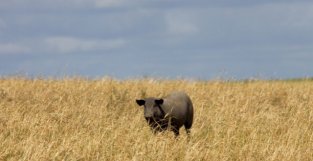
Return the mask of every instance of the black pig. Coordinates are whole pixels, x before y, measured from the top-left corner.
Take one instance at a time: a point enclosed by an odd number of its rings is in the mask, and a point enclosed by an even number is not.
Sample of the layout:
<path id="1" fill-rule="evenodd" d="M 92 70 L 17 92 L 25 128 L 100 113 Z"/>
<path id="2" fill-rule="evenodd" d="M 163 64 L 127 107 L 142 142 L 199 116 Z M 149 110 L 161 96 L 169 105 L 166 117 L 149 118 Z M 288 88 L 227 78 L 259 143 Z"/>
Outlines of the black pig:
<path id="1" fill-rule="evenodd" d="M 149 125 L 152 129 L 154 133 L 163 131 L 169 129 L 174 132 L 175 136 L 179 136 L 179 129 L 184 125 L 186 132 L 189 136 L 191 126 L 193 122 L 193 106 L 192 102 L 190 98 L 186 93 L 182 92 L 174 92 L 163 98 L 157 98 L 151 97 L 143 99 L 135 100 L 139 106 L 144 106 L 144 116 Z"/>

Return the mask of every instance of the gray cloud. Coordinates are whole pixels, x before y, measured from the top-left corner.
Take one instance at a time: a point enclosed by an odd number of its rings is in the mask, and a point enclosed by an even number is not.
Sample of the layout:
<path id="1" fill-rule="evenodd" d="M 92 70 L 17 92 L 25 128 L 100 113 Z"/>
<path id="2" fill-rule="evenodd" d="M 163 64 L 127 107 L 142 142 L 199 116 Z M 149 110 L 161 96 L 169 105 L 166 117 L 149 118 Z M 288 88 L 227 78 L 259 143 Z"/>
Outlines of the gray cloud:
<path id="1" fill-rule="evenodd" d="M 197 1 L 177 0 L 170 1 L 160 0 L 145 1 L 141 0 L 130 1 L 124 0 L 97 0 L 87 1 L 83 0 L 51 1 L 27 0 L 23 1 L 13 0 L 0 3 L 1 14 L 0 21 L 0 64 L 2 64 L 0 75 L 6 73 L 13 73 L 21 69 L 34 74 L 56 74 L 60 71 L 96 76 L 108 74 L 123 77 L 138 75 L 149 75 L 172 76 L 209 77 L 224 74 L 241 78 L 258 75 L 284 77 L 301 76 L 313 74 L 313 67 L 309 61 L 313 59 L 313 2 L 304 0 L 300 1 L 289 0 L 285 1 L 252 1 L 242 0 L 238 1 L 222 0 L 207 1 L 201 0 Z"/>
<path id="2" fill-rule="evenodd" d="M 1 29 L 6 27 L 6 22 L 5 24 L 4 20 L 1 19 L 1 16 L 0 19 L 0 31 Z"/>
<path id="3" fill-rule="evenodd" d="M 45 45 L 46 45 L 48 50 L 56 51 L 58 53 L 66 53 L 83 52 L 87 52 L 97 50 L 104 50 L 104 51 L 113 49 L 120 48 L 126 43 L 125 41 L 121 39 L 107 40 L 89 40 L 81 39 L 70 37 L 49 37 L 44 40 Z"/>
<path id="4" fill-rule="evenodd" d="M 8 43 L 6 44 L 0 44 L 0 55 L 3 54 L 17 54 L 29 52 L 31 50 L 26 46 L 25 46 L 17 44 Z"/>
<path id="5" fill-rule="evenodd" d="M 8 1 L 2 1 L 0 4 L 0 8 L 4 11 L 11 11 L 36 12 L 63 11 L 67 11 L 71 12 L 77 10 L 84 10 L 97 9 L 101 9 L 101 8 L 113 11 L 122 11 L 121 8 L 124 10 L 130 9 L 137 9 L 144 8 L 151 9 L 156 8 L 162 10 L 177 8 L 197 8 L 204 7 L 202 8 L 231 7 L 244 7 L 264 5 L 271 4 L 286 4 L 313 3 L 309 0 L 265 0 L 261 1 L 257 0 L 240 0 L 236 1 L 230 0 L 197 0 L 193 1 L 187 0 L 170 0 L 172 1 L 164 0 L 152 0 L 148 1 L 142 0 L 69 0 L 65 1 L 61 0 L 44 0 L 46 1 L 38 0 L 26 0 L 22 1 L 18 0 L 12 0 Z"/>

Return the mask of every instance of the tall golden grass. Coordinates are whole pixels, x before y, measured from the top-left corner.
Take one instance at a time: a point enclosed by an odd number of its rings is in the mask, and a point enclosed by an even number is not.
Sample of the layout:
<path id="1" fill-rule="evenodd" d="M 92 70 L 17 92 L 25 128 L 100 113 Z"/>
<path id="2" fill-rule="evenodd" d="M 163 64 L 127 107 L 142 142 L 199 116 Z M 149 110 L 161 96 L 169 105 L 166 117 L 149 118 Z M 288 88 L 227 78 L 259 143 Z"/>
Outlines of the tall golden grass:
<path id="1" fill-rule="evenodd" d="M 219 81 L 156 80 L 151 79 L 131 80 L 98 79 L 100 80 L 72 79 L 56 80 L 13 78 L 1 78 L 0 83 L 0 160 L 103 160 L 191 160 L 313 160 L 313 81 L 298 81 L 292 82 L 276 81 L 231 82 Z M 160 97 L 176 90 L 186 91 L 193 101 L 195 112 L 195 118 L 189 141 L 183 129 L 181 129 L 181 135 L 176 139 L 170 131 L 156 135 L 152 134 L 143 117 L 143 108 L 136 105 L 135 99 L 150 96 Z"/>

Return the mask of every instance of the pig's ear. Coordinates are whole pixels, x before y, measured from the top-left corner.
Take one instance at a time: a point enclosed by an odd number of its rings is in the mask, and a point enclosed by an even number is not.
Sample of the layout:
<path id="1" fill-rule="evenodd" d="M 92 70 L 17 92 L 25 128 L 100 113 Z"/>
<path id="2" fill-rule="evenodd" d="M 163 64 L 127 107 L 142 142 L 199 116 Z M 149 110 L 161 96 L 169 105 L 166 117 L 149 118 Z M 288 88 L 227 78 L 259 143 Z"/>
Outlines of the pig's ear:
<path id="1" fill-rule="evenodd" d="M 136 103 L 140 106 L 144 105 L 145 104 L 145 100 L 139 99 L 141 100 L 136 100 Z"/>
<path id="2" fill-rule="evenodd" d="M 156 104 L 161 105 L 163 104 L 164 100 L 162 99 L 156 99 L 155 102 Z"/>

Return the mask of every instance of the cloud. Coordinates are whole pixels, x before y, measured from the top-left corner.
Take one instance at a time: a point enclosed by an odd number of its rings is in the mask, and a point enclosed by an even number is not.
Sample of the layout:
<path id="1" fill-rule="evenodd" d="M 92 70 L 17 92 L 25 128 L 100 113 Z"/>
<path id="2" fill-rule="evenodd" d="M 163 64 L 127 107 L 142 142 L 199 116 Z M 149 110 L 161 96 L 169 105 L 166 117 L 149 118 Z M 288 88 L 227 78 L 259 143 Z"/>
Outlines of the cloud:
<path id="1" fill-rule="evenodd" d="M 7 24 L 4 20 L 0 18 L 0 36 L 4 36 L 2 35 L 6 32 L 4 31 L 7 27 Z M 0 39 L 1 41 L 1 37 Z"/>
<path id="2" fill-rule="evenodd" d="M 5 28 L 7 26 L 4 20 L 0 18 L 0 29 Z"/>
<path id="3" fill-rule="evenodd" d="M 54 51 L 58 53 L 63 53 L 82 52 L 100 50 L 108 50 L 117 49 L 121 47 L 125 44 L 125 40 L 121 39 L 105 40 L 93 40 L 95 39 L 90 40 L 77 38 L 69 37 L 49 37 L 44 40 L 44 42 L 50 50 Z"/>
<path id="4" fill-rule="evenodd" d="M 37 10 L 42 11 L 46 11 L 50 9 L 54 10 L 63 11 L 72 11 L 72 9 L 86 9 L 88 10 L 92 8 L 115 8 L 120 7 L 136 9 L 143 8 L 148 8 L 153 9 L 157 8 L 163 10 L 181 7 L 183 8 L 198 7 L 214 8 L 215 7 L 236 7 L 249 6 L 269 4 L 274 3 L 278 3 L 282 4 L 287 3 L 295 3 L 293 4 L 312 2 L 309 0 L 278 0 L 274 1 L 270 0 L 265 0 L 261 1 L 255 0 L 236 0 L 238 1 L 230 0 L 197 0 L 193 1 L 187 0 L 65 0 L 28 0 L 12 0 L 6 1 L 2 0 L 0 4 L 0 10 L 11 11 L 13 10 L 18 11 L 22 10 L 31 11 Z"/>
<path id="5" fill-rule="evenodd" d="M 1 1 L 0 6 L 0 8 L 4 9 L 8 8 L 13 9 L 23 9 L 21 8 L 32 10 L 30 9 L 39 8 L 46 8 L 44 9 L 50 8 L 63 7 L 72 8 L 83 7 L 90 2 L 87 0 L 69 0 L 65 1 L 61 0 L 44 0 L 46 1 L 38 0 L 26 0 L 22 1 L 18 0 L 11 0 L 9 1 Z"/>
<path id="6" fill-rule="evenodd" d="M 135 71 L 146 73 L 153 71 L 163 71 L 165 75 L 169 72 L 173 75 L 183 73 L 198 76 L 204 73 L 213 73 L 221 69 L 225 69 L 237 75 L 248 75 L 261 71 L 271 73 L 276 64 L 281 64 L 283 60 L 287 62 L 311 60 L 313 39 L 313 2 L 302 0 L 297 1 L 291 0 L 264 1 L 230 0 L 198 0 L 194 1 L 184 0 L 94 0 L 27 0 L 23 1 L 17 0 L 11 0 L 0 3 L 1 16 L 0 21 L 0 53 L 17 53 L 0 57 L 0 64 L 21 64 L 21 57 L 28 58 L 27 62 L 33 66 L 29 69 L 46 71 L 41 67 L 50 61 L 52 71 L 63 64 L 72 64 L 72 71 L 80 67 L 88 59 L 89 63 L 83 67 L 90 70 L 83 70 L 87 73 L 95 70 L 89 67 L 99 68 L 98 64 L 103 64 L 103 69 L 109 69 L 104 73 L 117 73 L 125 76 Z M 16 61 L 7 61 L 6 57 L 16 57 Z M 281 68 L 281 71 L 289 71 L 290 68 Z M 306 62 L 306 66 L 311 67 L 310 62 Z M 299 54 L 305 55 L 300 58 Z"/>
<path id="7" fill-rule="evenodd" d="M 181 12 L 169 12 L 165 17 L 167 31 L 169 34 L 180 35 L 185 35 L 194 34 L 198 32 L 198 27 L 193 18 L 193 17 L 188 14 Z"/>
<path id="8" fill-rule="evenodd" d="M 141 0 L 65 0 L 67 1 L 61 0 L 44 0 L 46 1 L 38 0 L 26 0 L 22 1 L 18 0 L 12 0 L 8 1 L 4 1 L 0 3 L 0 9 L 5 9 L 3 10 L 9 11 L 9 9 L 7 8 L 18 10 L 24 10 L 33 11 L 34 9 L 38 11 L 51 10 L 49 9 L 63 11 L 69 10 L 70 11 L 73 9 L 80 9 L 101 8 L 112 8 L 124 6 L 135 6 L 142 3 L 137 3 L 140 2 L 144 2 Z"/>
<path id="9" fill-rule="evenodd" d="M 25 53 L 30 51 L 29 47 L 17 44 L 11 43 L 4 43 L 0 44 L 0 55 L 3 54 L 14 54 Z"/>
<path id="10" fill-rule="evenodd" d="M 110 7 L 116 7 L 126 3 L 126 0 L 94 0 L 95 6 L 100 8 L 103 7 L 105 8 Z"/>

